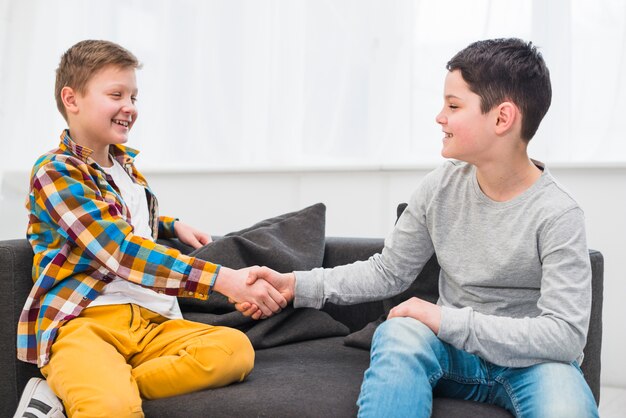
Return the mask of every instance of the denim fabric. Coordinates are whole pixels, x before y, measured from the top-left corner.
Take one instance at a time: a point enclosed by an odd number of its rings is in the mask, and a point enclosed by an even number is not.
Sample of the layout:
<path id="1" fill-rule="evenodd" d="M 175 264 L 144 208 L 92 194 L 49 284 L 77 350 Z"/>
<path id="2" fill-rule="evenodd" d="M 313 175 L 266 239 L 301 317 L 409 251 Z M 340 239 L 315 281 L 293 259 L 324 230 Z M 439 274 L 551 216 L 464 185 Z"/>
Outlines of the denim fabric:
<path id="1" fill-rule="evenodd" d="M 502 367 L 488 362 L 478 356 L 455 348 L 439 339 L 430 329 L 420 322 L 411 318 L 394 318 L 384 322 L 376 331 L 372 343 L 370 368 L 366 371 L 358 402 L 360 417 L 430 417 L 433 396 L 447 397 L 489 403 L 505 408 L 515 416 L 527 418 L 599 417 L 594 398 L 576 361 L 571 364 L 552 362 L 521 368 Z"/>

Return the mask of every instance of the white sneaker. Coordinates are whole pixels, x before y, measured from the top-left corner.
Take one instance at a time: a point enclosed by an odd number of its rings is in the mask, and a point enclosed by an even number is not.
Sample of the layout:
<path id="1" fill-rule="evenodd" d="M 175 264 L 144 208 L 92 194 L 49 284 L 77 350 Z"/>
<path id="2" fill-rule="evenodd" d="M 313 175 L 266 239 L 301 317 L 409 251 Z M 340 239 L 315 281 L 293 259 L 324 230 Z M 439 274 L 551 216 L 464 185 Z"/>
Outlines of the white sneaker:
<path id="1" fill-rule="evenodd" d="M 65 418 L 64 409 L 61 402 L 49 387 L 46 381 L 40 378 L 31 378 L 27 384 L 24 390 L 17 409 L 14 418 Z"/>

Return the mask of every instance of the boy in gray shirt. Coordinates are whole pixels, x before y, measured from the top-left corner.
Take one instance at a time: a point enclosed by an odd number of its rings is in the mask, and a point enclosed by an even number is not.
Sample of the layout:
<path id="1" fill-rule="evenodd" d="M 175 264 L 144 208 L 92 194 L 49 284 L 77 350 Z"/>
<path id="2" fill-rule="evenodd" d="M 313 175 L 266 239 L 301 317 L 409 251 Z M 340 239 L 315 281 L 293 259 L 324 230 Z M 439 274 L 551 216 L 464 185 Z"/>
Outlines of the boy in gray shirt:
<path id="1" fill-rule="evenodd" d="M 413 297 L 390 310 L 388 318 L 376 331 L 372 343 L 370 368 L 366 371 L 359 399 L 359 416 L 431 416 L 433 394 L 500 405 L 518 417 L 588 417 L 599 416 L 594 399 L 580 369 L 590 315 L 591 275 L 583 213 L 572 197 L 558 184 L 543 164 L 528 157 L 527 148 L 551 102 L 550 74 L 541 55 L 532 44 L 516 39 L 495 39 L 473 43 L 450 59 L 444 87 L 444 106 L 436 118 L 444 133 L 442 156 L 450 160 L 429 174 L 416 190 L 381 252 L 368 260 L 336 268 L 281 274 L 264 267 L 251 272 L 249 282 L 264 277 L 297 307 L 322 307 L 325 303 L 350 304 L 390 297 L 406 290 L 434 252 L 441 267 L 437 305 Z M 236 304 L 243 313 L 258 319 L 262 314 L 250 303 Z"/>

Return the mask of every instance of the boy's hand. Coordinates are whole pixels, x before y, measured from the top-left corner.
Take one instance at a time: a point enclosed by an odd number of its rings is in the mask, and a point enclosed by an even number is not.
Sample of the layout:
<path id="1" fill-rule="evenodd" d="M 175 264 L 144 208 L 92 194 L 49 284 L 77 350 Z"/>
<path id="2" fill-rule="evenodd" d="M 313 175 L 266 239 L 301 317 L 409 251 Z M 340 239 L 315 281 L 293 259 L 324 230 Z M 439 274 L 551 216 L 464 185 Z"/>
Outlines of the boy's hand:
<path id="1" fill-rule="evenodd" d="M 214 289 L 227 297 L 230 301 L 238 304 L 246 302 L 250 306 L 254 305 L 258 318 L 262 317 L 267 317 L 279 312 L 287 305 L 287 301 L 283 295 L 271 285 L 262 279 L 251 284 L 247 284 L 249 268 L 240 270 L 235 270 L 222 266 L 216 280 Z"/>
<path id="2" fill-rule="evenodd" d="M 267 267 L 255 267 L 248 268 L 248 278 L 247 283 L 251 285 L 262 279 L 271 285 L 284 297 L 287 302 L 291 302 L 294 298 L 295 290 L 295 275 L 292 273 L 281 274 Z M 252 303 L 244 302 L 237 303 L 231 300 L 231 303 L 235 303 L 235 308 L 245 316 L 255 319 L 262 319 L 266 317 L 260 309 Z"/>
<path id="3" fill-rule="evenodd" d="M 437 305 L 415 297 L 413 297 L 392 308 L 389 313 L 388 318 L 389 319 L 396 317 L 410 317 L 418 320 L 427 326 L 436 334 L 438 333 L 441 321 L 441 307 Z"/>
<path id="4" fill-rule="evenodd" d="M 213 241 L 209 235 L 204 233 L 186 224 L 179 221 L 174 222 L 174 230 L 178 239 L 183 243 L 192 247 L 195 249 L 199 248 Z"/>

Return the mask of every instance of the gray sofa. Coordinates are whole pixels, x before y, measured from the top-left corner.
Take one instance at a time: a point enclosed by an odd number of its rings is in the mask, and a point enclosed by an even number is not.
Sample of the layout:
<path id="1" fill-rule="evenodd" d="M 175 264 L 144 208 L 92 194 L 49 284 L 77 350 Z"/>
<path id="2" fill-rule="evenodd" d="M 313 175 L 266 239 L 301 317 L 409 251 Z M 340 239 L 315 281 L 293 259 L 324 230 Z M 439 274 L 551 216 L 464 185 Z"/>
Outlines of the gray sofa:
<path id="1" fill-rule="evenodd" d="M 392 300 L 349 306 L 328 305 L 323 310 L 347 330 L 336 336 L 297 340 L 257 350 L 255 369 L 245 382 L 220 389 L 203 391 L 168 399 L 145 401 L 144 408 L 147 417 L 241 417 L 246 416 L 269 417 L 353 417 L 357 411 L 355 404 L 359 391 L 363 373 L 368 366 L 369 354 L 367 350 L 358 347 L 374 329 L 377 321 L 389 307 L 405 297 L 416 294 L 432 300 L 437 296 L 438 265 L 434 256 L 410 290 Z M 23 388 L 30 377 L 39 375 L 37 367 L 17 360 L 15 355 L 17 319 L 32 284 L 31 277 L 32 250 L 25 239 L 0 242 L 0 371 L 0 417 L 12 416 Z M 598 403 L 599 402 L 600 362 L 602 323 L 603 259 L 600 252 L 590 251 L 593 273 L 593 304 L 591 322 L 582 369 Z M 323 266 L 330 267 L 364 259 L 381 250 L 383 239 L 326 238 L 324 245 Z M 510 415 L 502 409 L 493 406 L 458 400 L 435 398 L 433 417 L 505 417 Z M 175 241 L 168 241 L 167 245 L 176 246 L 185 251 L 189 250 Z M 190 306 L 184 305 L 183 311 L 191 310 Z"/>

